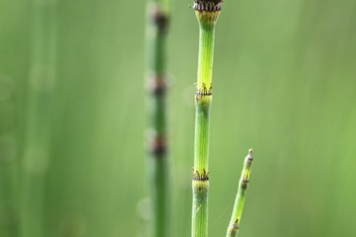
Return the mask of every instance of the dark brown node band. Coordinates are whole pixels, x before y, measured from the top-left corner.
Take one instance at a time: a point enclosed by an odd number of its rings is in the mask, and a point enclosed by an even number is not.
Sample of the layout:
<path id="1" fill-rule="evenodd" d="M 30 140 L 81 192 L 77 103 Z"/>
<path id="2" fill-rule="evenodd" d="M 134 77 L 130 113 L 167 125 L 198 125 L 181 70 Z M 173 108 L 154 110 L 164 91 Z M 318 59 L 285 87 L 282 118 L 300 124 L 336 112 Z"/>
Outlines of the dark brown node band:
<path id="1" fill-rule="evenodd" d="M 202 87 L 198 89 L 197 87 L 195 94 L 201 96 L 208 96 L 212 95 L 212 84 L 209 89 L 209 91 L 207 88 L 205 84 L 206 83 L 202 83 Z"/>
<path id="2" fill-rule="evenodd" d="M 195 94 L 201 96 L 211 96 L 212 95 L 212 91 L 196 91 Z"/>
<path id="3" fill-rule="evenodd" d="M 223 2 L 221 1 L 205 1 L 197 0 L 199 1 L 194 1 L 192 8 L 197 11 L 203 11 L 212 12 L 219 11 L 221 10 L 221 6 L 219 5 Z"/>
<path id="4" fill-rule="evenodd" d="M 166 80 L 164 76 L 149 76 L 147 80 L 147 88 L 148 92 L 154 95 L 158 96 L 165 95 L 167 88 Z"/>
<path id="5" fill-rule="evenodd" d="M 249 181 L 248 179 L 242 179 L 241 184 L 241 188 L 243 189 L 247 189 Z"/>
<path id="6" fill-rule="evenodd" d="M 154 22 L 157 27 L 159 33 L 165 33 L 168 27 L 169 19 L 169 17 L 163 12 L 160 9 L 157 5 L 158 4 L 152 4 L 149 8 L 149 18 Z"/>
<path id="7" fill-rule="evenodd" d="M 209 170 L 207 173 L 205 169 L 204 168 L 202 173 L 198 173 L 200 172 L 198 170 L 194 170 L 194 168 L 192 169 L 193 173 L 193 180 L 204 181 L 208 181 L 209 179 Z"/>
<path id="8" fill-rule="evenodd" d="M 163 157 L 166 155 L 167 149 L 167 141 L 165 136 L 163 135 L 159 136 L 152 136 L 148 138 L 148 149 L 150 153 L 156 157 Z"/>

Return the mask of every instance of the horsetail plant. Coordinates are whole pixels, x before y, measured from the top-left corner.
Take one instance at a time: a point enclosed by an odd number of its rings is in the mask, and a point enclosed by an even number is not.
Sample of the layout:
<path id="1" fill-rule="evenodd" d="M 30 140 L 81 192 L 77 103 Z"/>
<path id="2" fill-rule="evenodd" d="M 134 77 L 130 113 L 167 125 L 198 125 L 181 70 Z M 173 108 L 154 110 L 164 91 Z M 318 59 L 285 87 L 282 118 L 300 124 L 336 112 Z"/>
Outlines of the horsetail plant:
<path id="1" fill-rule="evenodd" d="M 226 237 L 236 237 L 238 233 L 244 204 L 245 198 L 245 196 L 247 189 L 250 177 L 252 161 L 253 161 L 252 150 L 253 149 L 250 149 L 244 161 L 244 164 L 239 182 L 238 189 L 233 209 L 233 212 L 231 218 L 230 223 L 228 227 Z"/>
<path id="2" fill-rule="evenodd" d="M 199 24 L 199 46 L 198 67 L 195 100 L 196 109 L 195 122 L 194 161 L 192 187 L 193 196 L 192 215 L 192 222 L 191 237 L 207 237 L 208 233 L 208 202 L 209 180 L 209 174 L 208 163 L 210 110 L 212 99 L 212 75 L 215 31 L 215 25 L 218 19 L 221 9 L 220 5 L 223 0 L 195 0 L 192 7 L 195 11 L 196 16 Z"/>
<path id="3" fill-rule="evenodd" d="M 169 18 L 169 0 L 149 0 L 147 6 L 147 25 L 146 40 L 147 58 L 146 81 L 148 93 L 147 99 L 148 113 L 148 129 L 147 134 L 148 138 L 148 148 L 147 171 L 149 178 L 150 199 L 151 199 L 153 218 L 151 221 L 149 237 L 162 237 L 169 236 L 169 218 L 168 187 L 169 182 L 167 152 L 166 125 L 166 91 L 167 87 L 166 76 L 166 40 Z"/>
<path id="4" fill-rule="evenodd" d="M 16 120 L 15 116 L 16 112 L 15 92 L 15 88 L 11 78 L 0 76 L 0 236 L 5 237 L 20 237 L 19 218 L 19 188 L 19 181 L 18 158 Z"/>
<path id="5" fill-rule="evenodd" d="M 31 6 L 33 21 L 32 32 L 31 62 L 28 89 L 26 126 L 24 150 L 23 171 L 23 179 L 22 226 L 23 237 L 41 237 L 45 236 L 44 230 L 46 229 L 44 216 L 45 212 L 45 198 L 47 182 L 48 167 L 50 160 L 51 139 L 52 125 L 51 121 L 53 112 L 55 79 L 56 49 L 56 19 L 55 15 L 56 11 L 57 1 L 48 0 L 42 1 L 31 1 Z"/>

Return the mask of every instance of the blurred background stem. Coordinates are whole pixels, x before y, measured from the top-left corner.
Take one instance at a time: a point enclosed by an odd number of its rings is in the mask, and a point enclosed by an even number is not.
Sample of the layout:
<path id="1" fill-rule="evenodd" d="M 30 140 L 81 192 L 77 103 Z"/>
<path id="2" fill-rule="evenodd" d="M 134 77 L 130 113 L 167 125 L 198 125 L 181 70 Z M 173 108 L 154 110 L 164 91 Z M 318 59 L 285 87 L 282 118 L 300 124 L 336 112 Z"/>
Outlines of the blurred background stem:
<path id="1" fill-rule="evenodd" d="M 32 0 L 31 4 L 32 22 L 32 35 L 31 60 L 27 99 L 27 112 L 26 131 L 24 149 L 23 172 L 23 204 L 23 237 L 43 237 L 45 223 L 44 214 L 47 174 L 47 169 L 50 161 L 51 139 L 51 128 L 53 108 L 55 76 L 56 72 L 55 68 L 56 60 L 56 19 L 55 15 L 56 7 L 56 1 L 52 0 Z"/>
<path id="2" fill-rule="evenodd" d="M 147 56 L 146 81 L 148 93 L 147 99 L 148 119 L 148 128 L 147 132 L 148 140 L 148 148 L 147 171 L 149 178 L 149 185 L 152 210 L 152 218 L 149 236 L 154 237 L 160 237 L 169 236 L 169 222 L 170 218 L 169 213 L 169 172 L 167 150 L 166 99 L 167 82 L 166 67 L 166 43 L 169 20 L 169 0 L 154 0 L 147 3 L 147 17 L 146 42 Z"/>
<path id="3" fill-rule="evenodd" d="M 16 133 L 17 133 L 15 123 L 15 88 L 12 79 L 8 77 L 0 75 L 0 237 L 18 237 L 19 235 L 19 199 L 18 195 L 19 188 L 18 155 Z"/>

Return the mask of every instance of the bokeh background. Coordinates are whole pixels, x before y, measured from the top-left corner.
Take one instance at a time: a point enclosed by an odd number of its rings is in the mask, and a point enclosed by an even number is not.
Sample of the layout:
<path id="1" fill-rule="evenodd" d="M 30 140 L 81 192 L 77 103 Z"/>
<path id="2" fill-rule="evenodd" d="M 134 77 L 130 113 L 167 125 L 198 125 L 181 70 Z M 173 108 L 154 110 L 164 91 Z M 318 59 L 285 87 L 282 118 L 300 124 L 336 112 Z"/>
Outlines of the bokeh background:
<path id="1" fill-rule="evenodd" d="M 356 188 L 356 0 L 296 0 L 224 1 L 222 13 L 217 26 L 214 68 L 214 99 L 211 118 L 210 177 L 210 204 L 209 227 L 210 236 L 224 236 L 230 216 L 242 163 L 248 149 L 253 147 L 255 160 L 241 227 L 240 236 L 249 237 L 265 236 L 275 237 L 356 236 Z M 29 166 L 44 169 L 44 182 L 36 189 L 43 197 L 44 237 L 95 237 L 142 236 L 147 217 L 144 205 L 147 194 L 144 142 L 145 118 L 144 67 L 145 3 L 140 1 L 106 0 L 97 1 L 77 0 L 58 0 L 56 4 L 56 17 L 52 19 L 56 28 L 53 68 L 54 78 L 52 115 L 44 114 L 43 121 L 52 121 L 49 160 L 44 166 L 39 160 Z M 6 211 L 9 206 L 35 220 L 39 215 L 28 201 L 24 203 L 28 165 L 24 160 L 29 112 L 29 80 L 36 53 L 36 41 L 32 3 L 28 0 L 0 0 L 0 156 L 1 185 L 0 194 L 0 234 L 6 237 L 9 228 L 14 228 L 14 213 Z M 198 26 L 193 12 L 188 6 L 192 2 L 173 0 L 171 10 L 172 18 L 168 40 L 169 95 L 168 100 L 172 212 L 172 237 L 190 236 L 191 194 L 191 168 L 193 164 L 194 98 L 194 84 L 196 76 L 198 41 Z M 31 232 L 27 236 L 39 237 Z"/>

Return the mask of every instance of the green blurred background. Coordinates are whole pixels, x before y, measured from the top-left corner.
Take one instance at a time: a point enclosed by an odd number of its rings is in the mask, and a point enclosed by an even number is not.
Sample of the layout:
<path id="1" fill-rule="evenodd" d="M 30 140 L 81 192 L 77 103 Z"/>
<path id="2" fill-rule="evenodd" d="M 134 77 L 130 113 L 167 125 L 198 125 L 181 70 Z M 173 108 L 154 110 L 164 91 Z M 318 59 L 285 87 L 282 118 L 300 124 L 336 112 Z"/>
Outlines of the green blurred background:
<path id="1" fill-rule="evenodd" d="M 211 121 L 210 176 L 210 204 L 209 227 L 210 236 L 224 236 L 230 216 L 243 159 L 249 148 L 253 148 L 255 161 L 242 222 L 240 235 L 245 237 L 268 236 L 274 237 L 355 236 L 356 188 L 356 0 L 291 0 L 240 1 L 226 0 L 217 26 L 214 69 L 214 98 Z M 144 59 L 145 3 L 140 1 L 106 0 L 97 1 L 77 0 L 58 0 L 56 7 L 56 82 L 54 98 L 50 157 L 44 185 L 45 237 L 96 237 L 141 236 L 145 225 L 140 208 L 146 196 L 144 136 L 145 124 Z M 196 76 L 198 41 L 198 26 L 193 12 L 188 6 L 192 1 L 174 1 L 171 10 L 172 18 L 168 45 L 170 81 L 168 102 L 173 214 L 173 237 L 190 236 L 191 194 L 191 168 L 193 164 L 194 100 L 194 84 Z M 15 156 L 19 159 L 14 177 L 22 177 L 28 102 L 28 85 L 33 47 L 33 13 L 30 0 L 0 0 L 0 147 L 1 173 L 6 172 L 6 156 Z M 2 229 L 7 228 L 6 213 L 1 207 L 0 219 Z M 23 187 L 19 185 L 20 198 L 10 198 L 20 210 Z M 1 202 L 9 202 L 7 193 L 2 189 L 0 193 Z M 6 187 L 9 183 L 3 178 L 1 187 Z"/>

